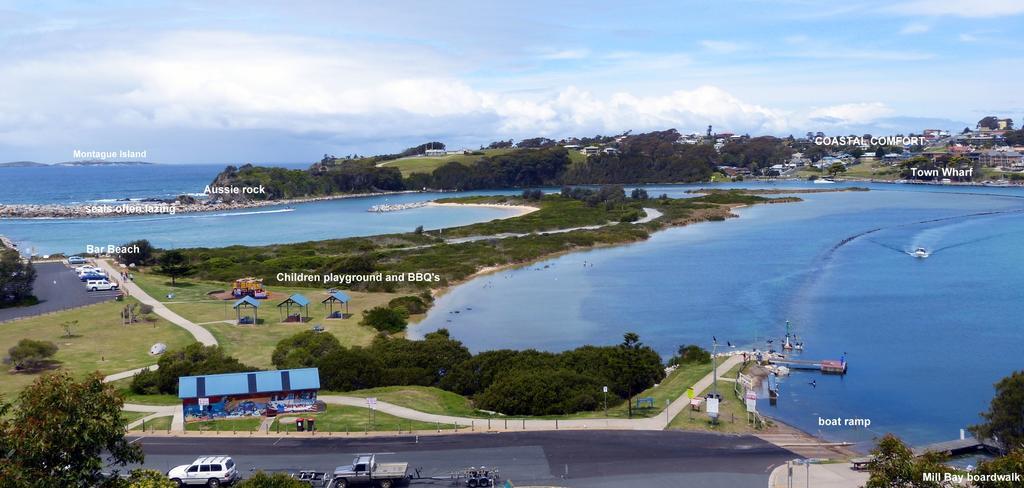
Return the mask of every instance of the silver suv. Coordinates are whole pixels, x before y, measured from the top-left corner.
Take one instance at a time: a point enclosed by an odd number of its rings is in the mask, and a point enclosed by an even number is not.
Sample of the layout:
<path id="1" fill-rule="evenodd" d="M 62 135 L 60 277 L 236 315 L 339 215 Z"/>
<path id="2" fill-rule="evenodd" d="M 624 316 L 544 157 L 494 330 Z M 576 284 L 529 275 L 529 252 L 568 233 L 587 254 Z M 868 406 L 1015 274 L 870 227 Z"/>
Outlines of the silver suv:
<path id="1" fill-rule="evenodd" d="M 179 486 L 190 485 L 205 485 L 211 487 L 226 486 L 234 483 L 238 480 L 239 475 L 235 467 L 235 463 L 229 456 L 208 456 L 198 458 L 192 464 L 176 466 L 167 473 L 168 478 Z"/>

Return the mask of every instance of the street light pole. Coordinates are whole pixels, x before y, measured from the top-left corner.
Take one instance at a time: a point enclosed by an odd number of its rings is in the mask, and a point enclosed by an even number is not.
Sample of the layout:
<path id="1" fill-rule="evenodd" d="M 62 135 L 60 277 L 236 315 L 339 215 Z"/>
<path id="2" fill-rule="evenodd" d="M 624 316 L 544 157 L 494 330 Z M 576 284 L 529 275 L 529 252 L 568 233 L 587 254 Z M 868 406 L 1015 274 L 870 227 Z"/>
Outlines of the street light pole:
<path id="1" fill-rule="evenodd" d="M 607 398 L 608 388 L 609 387 L 605 386 L 603 387 L 604 403 L 604 410 L 605 416 L 607 419 L 608 415 Z"/>
<path id="2" fill-rule="evenodd" d="M 717 339 L 714 339 L 713 342 L 712 361 L 713 359 L 713 394 L 715 398 L 718 398 L 717 381 Z"/>

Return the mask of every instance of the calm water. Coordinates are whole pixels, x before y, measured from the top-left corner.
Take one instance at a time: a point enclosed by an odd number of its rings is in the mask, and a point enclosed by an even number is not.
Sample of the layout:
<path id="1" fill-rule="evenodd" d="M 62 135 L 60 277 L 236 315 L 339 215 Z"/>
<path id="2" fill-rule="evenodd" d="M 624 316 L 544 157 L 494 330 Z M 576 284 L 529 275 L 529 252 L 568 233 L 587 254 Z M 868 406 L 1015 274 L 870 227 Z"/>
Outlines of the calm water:
<path id="1" fill-rule="evenodd" d="M 0 203 L 61 204 L 109 203 L 118 199 L 171 198 L 184 194 L 200 195 L 217 174 L 225 168 L 226 164 L 179 165 L 161 164 L 162 165 L 67 167 L 60 166 L 21 168 L 0 168 Z M 269 164 L 270 165 L 291 168 L 308 168 L 308 163 Z"/>
<path id="2" fill-rule="evenodd" d="M 1024 262 L 1018 255 L 1024 241 L 1024 192 L 1010 189 L 941 188 L 875 185 L 872 192 L 803 195 L 804 203 L 758 206 L 740 210 L 741 218 L 666 230 L 639 244 L 571 254 L 524 268 L 478 278 L 445 294 L 415 333 L 445 327 L 475 350 L 532 347 L 557 351 L 587 343 L 615 343 L 630 329 L 667 357 L 681 344 L 698 343 L 710 348 L 711 336 L 743 346 L 763 347 L 765 337 L 782 337 L 787 318 L 807 343 L 806 359 L 836 358 L 847 352 L 851 371 L 844 377 L 799 372 L 784 381 L 781 400 L 775 408 L 762 401 L 761 411 L 811 432 L 863 443 L 892 430 L 914 443 L 953 439 L 960 428 L 975 422 L 992 396 L 992 383 L 1019 367 L 1024 340 L 1018 329 L 1024 306 L 1018 298 L 1024 286 Z M 818 417 L 871 418 L 871 428 L 818 428 Z M 934 251 L 929 259 L 914 259 L 905 253 L 920 245 Z"/>

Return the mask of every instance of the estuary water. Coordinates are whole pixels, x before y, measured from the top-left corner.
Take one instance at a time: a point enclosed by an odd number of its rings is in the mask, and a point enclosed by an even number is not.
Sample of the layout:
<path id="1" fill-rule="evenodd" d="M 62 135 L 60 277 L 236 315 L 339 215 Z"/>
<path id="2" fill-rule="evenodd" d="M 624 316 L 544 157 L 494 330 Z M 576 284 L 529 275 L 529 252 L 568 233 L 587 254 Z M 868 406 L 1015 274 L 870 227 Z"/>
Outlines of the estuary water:
<path id="1" fill-rule="evenodd" d="M 505 348 L 565 349 L 588 343 L 617 344 L 625 331 L 634 331 L 666 358 L 680 345 L 695 343 L 711 349 L 712 336 L 738 346 L 765 348 L 767 338 L 781 339 L 788 319 L 806 345 L 803 359 L 838 359 L 846 352 L 850 367 L 845 377 L 798 371 L 783 381 L 781 398 L 775 407 L 759 400 L 761 412 L 813 433 L 867 445 L 876 437 L 893 431 L 915 444 L 957 438 L 960 428 L 976 422 L 992 397 L 992 384 L 1021 366 L 1024 264 L 1018 253 L 1024 243 L 1024 192 L 1015 189 L 890 185 L 878 184 L 869 192 L 804 194 L 800 203 L 754 206 L 738 210 L 740 218 L 666 230 L 641 243 L 569 254 L 521 268 L 479 277 L 444 294 L 413 334 L 444 327 L 474 350 Z M 871 419 L 870 427 L 822 427 L 818 418 Z M 926 259 L 912 258 L 908 253 L 920 245 L 933 253 Z"/>

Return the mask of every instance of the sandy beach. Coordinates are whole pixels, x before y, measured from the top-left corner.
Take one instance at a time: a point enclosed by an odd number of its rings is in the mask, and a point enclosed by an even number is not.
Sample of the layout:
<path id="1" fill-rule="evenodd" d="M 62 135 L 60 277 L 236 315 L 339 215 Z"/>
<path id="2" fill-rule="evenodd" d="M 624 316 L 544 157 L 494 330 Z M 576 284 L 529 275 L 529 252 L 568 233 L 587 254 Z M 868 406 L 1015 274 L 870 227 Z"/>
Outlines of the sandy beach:
<path id="1" fill-rule="evenodd" d="M 517 210 L 516 214 L 505 218 L 517 217 L 537 211 L 540 208 L 531 206 L 493 203 L 447 203 L 429 202 L 428 206 L 472 207 L 477 207 L 503 209 L 508 209 Z"/>

